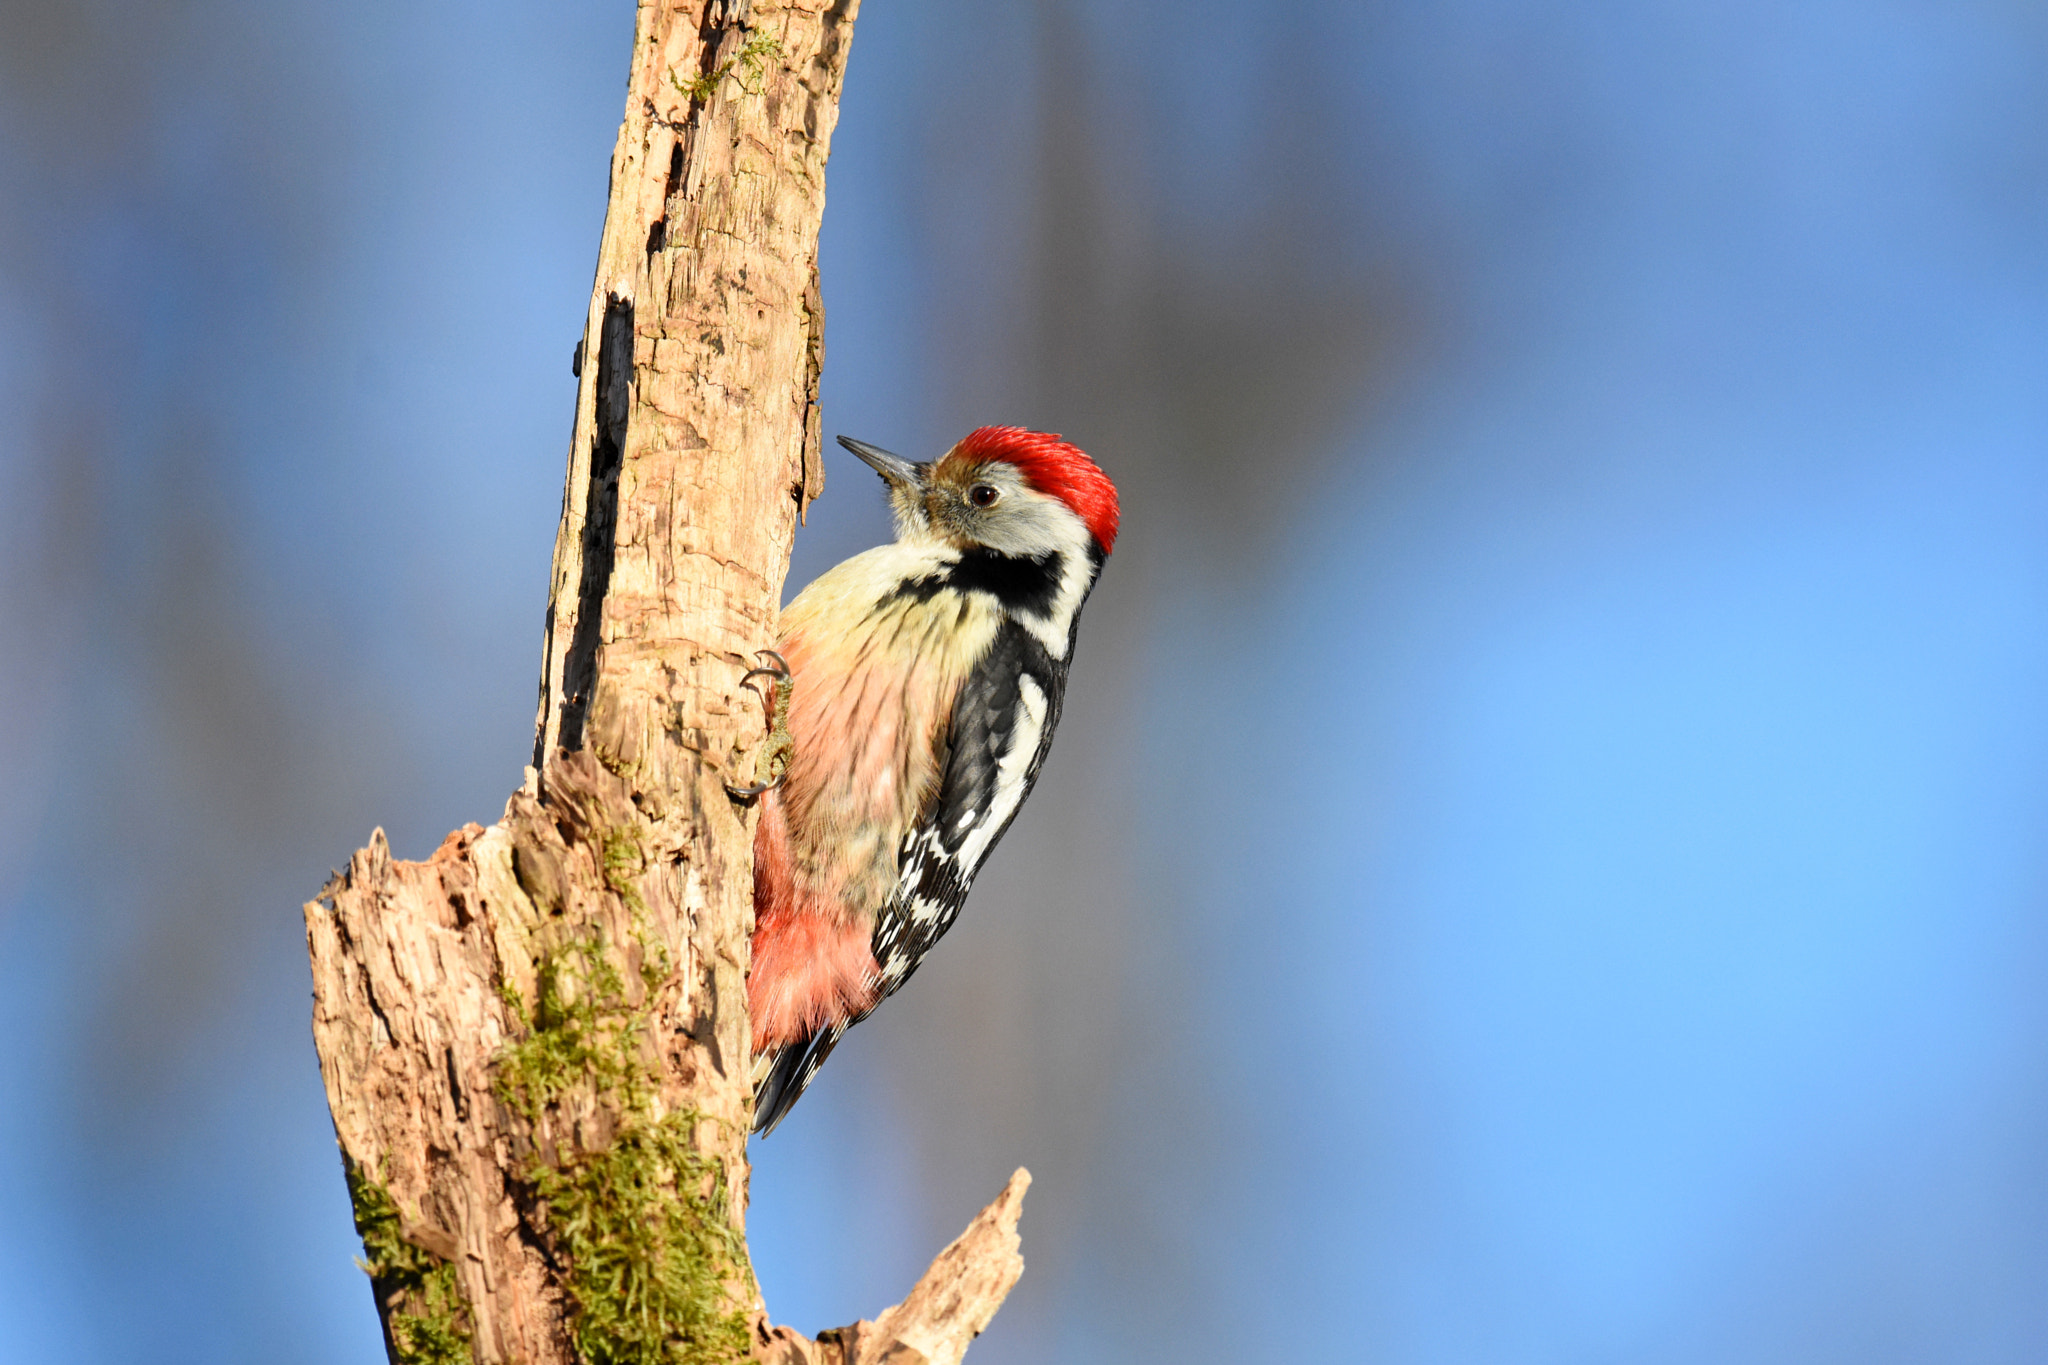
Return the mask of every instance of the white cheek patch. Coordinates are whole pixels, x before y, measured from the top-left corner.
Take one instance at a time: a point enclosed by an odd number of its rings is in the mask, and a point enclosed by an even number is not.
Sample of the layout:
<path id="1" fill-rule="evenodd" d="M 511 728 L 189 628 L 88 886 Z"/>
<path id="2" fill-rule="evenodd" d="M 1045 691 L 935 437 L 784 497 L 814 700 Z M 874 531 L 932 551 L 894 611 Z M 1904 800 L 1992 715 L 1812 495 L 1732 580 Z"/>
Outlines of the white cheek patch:
<path id="1" fill-rule="evenodd" d="M 1055 660 L 1065 661 L 1071 640 L 1073 621 L 1081 606 L 1092 577 L 1092 566 L 1084 551 L 1080 553 L 1068 552 L 1063 555 L 1061 582 L 1047 614 L 1043 616 L 1025 611 L 1016 611 L 1013 616 Z"/>

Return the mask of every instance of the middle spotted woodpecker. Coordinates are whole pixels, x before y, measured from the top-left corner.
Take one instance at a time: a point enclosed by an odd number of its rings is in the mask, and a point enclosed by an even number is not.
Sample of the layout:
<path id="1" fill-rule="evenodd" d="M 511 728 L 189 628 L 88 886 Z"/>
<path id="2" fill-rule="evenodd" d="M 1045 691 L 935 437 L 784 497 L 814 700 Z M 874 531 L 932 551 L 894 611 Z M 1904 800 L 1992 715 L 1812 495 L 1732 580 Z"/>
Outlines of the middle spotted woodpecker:
<path id="1" fill-rule="evenodd" d="M 1118 533 L 1119 509 L 1115 486 L 1086 454 L 1057 436 L 1006 427 L 983 427 L 935 461 L 917 464 L 845 436 L 839 442 L 879 473 L 888 487 L 898 539 L 842 562 L 806 587 L 781 614 L 779 651 L 787 672 L 773 687 L 792 745 L 780 783 L 760 790 L 750 1001 L 757 1131 L 768 1132 L 788 1113 L 844 1033 L 905 982 L 957 916 L 978 870 L 1018 812 L 1047 754 L 1060 713 L 1079 614 Z"/>

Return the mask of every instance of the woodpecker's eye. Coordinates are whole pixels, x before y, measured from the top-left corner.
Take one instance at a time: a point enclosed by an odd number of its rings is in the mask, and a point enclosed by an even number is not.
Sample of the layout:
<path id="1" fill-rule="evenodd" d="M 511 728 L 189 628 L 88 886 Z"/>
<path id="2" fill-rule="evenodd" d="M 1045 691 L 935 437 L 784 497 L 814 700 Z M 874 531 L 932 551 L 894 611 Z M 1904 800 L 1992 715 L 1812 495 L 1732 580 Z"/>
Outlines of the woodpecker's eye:
<path id="1" fill-rule="evenodd" d="M 989 484 L 975 484 L 970 489 L 968 495 L 969 501 L 977 508 L 987 508 L 993 506 L 1000 500 L 1001 490 Z"/>

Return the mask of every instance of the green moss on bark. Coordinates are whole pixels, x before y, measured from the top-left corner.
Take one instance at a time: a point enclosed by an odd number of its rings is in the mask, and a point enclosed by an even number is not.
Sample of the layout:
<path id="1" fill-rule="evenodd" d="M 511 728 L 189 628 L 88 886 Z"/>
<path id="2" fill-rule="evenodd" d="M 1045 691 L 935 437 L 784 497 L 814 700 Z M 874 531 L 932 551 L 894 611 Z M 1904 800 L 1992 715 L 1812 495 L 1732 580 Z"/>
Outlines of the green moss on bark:
<path id="1" fill-rule="evenodd" d="M 645 867 L 645 858 L 637 831 L 629 827 L 616 827 L 606 832 L 602 845 L 604 873 L 607 885 L 615 894 L 619 895 L 633 913 L 636 923 L 644 922 L 647 913 L 645 904 L 633 879 Z"/>
<path id="2" fill-rule="evenodd" d="M 536 965 L 535 998 L 530 1007 L 510 985 L 500 990 L 522 1035 L 503 1049 L 497 1060 L 494 1084 L 501 1099 L 530 1124 L 537 1124 L 549 1108 L 572 1089 L 615 1096 L 623 1111 L 636 1112 L 646 1107 L 655 1080 L 640 1053 L 646 1012 L 626 996 L 624 975 L 595 931 L 578 936 L 564 949 L 544 953 Z"/>
<path id="3" fill-rule="evenodd" d="M 695 1150 L 692 1131 L 698 1115 L 682 1111 L 627 1127 L 607 1148 L 556 1167 L 539 1166 L 529 1174 L 536 1192 L 547 1204 L 549 1230 L 568 1267 L 567 1288 L 575 1306 L 572 1329 L 578 1352 L 589 1365 L 702 1365 L 746 1359 L 749 1343 L 746 1317 L 729 1303 L 727 1280 L 744 1261 L 744 1249 L 726 1216 L 729 1196 L 721 1164 Z"/>
<path id="4" fill-rule="evenodd" d="M 637 934 L 638 973 L 620 965 L 632 955 L 588 930 L 540 957 L 532 1003 L 505 989 L 519 1034 L 497 1059 L 495 1086 L 508 1108 L 534 1126 L 569 1096 L 600 1098 L 616 1117 L 615 1137 L 601 1151 L 564 1151 L 553 1164 L 537 1156 L 523 1176 L 542 1208 L 551 1249 L 564 1265 L 570 1328 L 579 1356 L 588 1365 L 720 1365 L 748 1357 L 748 1323 L 728 1287 L 751 1282 L 744 1246 L 733 1225 L 724 1164 L 698 1150 L 693 1134 L 702 1117 L 691 1111 L 658 1113 L 659 1079 L 647 1044 L 653 1020 L 650 1001 L 667 974 L 667 954 Z M 644 863 L 638 840 L 631 831 L 613 830 L 602 841 L 605 880 L 639 920 L 644 909 L 630 879 Z"/>
<path id="5" fill-rule="evenodd" d="M 345 1174 L 365 1255 L 359 1264 L 372 1279 L 373 1290 L 386 1309 L 385 1323 L 395 1365 L 468 1365 L 473 1360 L 468 1305 L 457 1283 L 454 1264 L 404 1239 L 399 1212 L 389 1193 L 353 1163 L 344 1160 Z"/>

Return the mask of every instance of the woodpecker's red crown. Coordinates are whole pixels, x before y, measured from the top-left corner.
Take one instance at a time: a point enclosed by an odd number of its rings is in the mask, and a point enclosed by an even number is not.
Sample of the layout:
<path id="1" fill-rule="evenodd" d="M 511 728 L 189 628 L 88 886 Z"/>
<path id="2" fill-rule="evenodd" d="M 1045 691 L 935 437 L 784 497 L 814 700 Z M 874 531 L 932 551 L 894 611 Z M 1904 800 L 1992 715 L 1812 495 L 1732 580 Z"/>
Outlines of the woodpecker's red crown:
<path id="1" fill-rule="evenodd" d="M 939 463 L 957 460 L 969 463 L 1006 462 L 1019 470 L 1033 490 L 1061 500 L 1082 520 L 1106 556 L 1112 550 L 1119 526 L 1119 499 L 1112 481 L 1083 451 L 1056 435 L 1017 427 L 989 426 L 976 429 L 955 446 Z"/>

